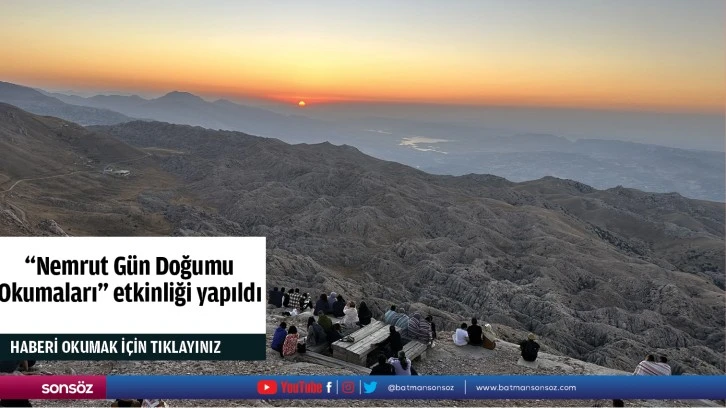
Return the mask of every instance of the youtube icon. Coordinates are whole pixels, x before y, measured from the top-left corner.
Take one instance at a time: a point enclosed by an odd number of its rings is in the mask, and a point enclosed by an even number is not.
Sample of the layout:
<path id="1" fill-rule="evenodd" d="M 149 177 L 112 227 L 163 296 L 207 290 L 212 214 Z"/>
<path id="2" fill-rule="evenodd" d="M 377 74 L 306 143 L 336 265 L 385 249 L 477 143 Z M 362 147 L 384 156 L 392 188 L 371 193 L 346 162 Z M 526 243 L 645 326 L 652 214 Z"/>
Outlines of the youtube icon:
<path id="1" fill-rule="evenodd" d="M 257 384 L 257 390 L 258 394 L 265 395 L 277 394 L 277 382 L 273 380 L 260 380 Z"/>

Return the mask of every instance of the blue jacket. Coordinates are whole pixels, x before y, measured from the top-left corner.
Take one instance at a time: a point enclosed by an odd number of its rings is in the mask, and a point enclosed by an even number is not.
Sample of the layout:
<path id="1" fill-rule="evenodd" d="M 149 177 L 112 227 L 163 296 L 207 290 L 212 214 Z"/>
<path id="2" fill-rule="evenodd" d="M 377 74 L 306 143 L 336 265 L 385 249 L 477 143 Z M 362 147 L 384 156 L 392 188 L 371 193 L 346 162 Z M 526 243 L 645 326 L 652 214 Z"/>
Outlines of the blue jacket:
<path id="1" fill-rule="evenodd" d="M 282 327 L 278 327 L 275 331 L 275 332 L 272 339 L 271 348 L 276 349 L 281 349 L 287 335 L 287 331 L 283 328 Z"/>
<path id="2" fill-rule="evenodd" d="M 314 311 L 313 313 L 316 317 L 321 310 L 324 314 L 328 314 L 331 312 L 330 305 L 328 302 L 322 299 L 318 299 L 318 300 L 315 305 Z"/>

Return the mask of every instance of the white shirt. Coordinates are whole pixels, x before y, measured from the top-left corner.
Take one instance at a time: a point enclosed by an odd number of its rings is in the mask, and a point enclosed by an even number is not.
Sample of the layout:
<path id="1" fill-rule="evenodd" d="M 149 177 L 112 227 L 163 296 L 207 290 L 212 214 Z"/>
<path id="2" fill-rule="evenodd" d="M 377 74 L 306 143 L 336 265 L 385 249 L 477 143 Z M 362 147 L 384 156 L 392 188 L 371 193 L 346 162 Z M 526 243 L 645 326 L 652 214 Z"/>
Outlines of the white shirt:
<path id="1" fill-rule="evenodd" d="M 468 333 L 465 329 L 457 328 L 455 334 L 454 332 L 453 340 L 454 344 L 458 346 L 463 346 L 468 344 Z"/>
<path id="2" fill-rule="evenodd" d="M 359 321 L 358 316 L 357 310 L 355 307 L 351 308 L 346 305 L 344 308 L 344 316 L 341 322 L 344 326 L 351 327 L 355 326 L 358 321 Z"/>

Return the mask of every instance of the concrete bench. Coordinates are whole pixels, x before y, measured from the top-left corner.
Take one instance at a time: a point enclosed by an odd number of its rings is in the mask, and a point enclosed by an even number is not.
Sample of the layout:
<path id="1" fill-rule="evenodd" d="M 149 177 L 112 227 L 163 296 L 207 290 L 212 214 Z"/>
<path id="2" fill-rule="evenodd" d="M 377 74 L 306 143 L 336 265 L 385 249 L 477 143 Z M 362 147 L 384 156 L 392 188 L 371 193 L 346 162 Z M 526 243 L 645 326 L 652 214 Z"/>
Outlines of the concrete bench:
<path id="1" fill-rule="evenodd" d="M 306 346 L 306 352 L 324 353 L 328 348 L 329 346 L 326 342 L 325 344 L 321 344 L 313 346 Z"/>
<path id="2" fill-rule="evenodd" d="M 331 368 L 348 370 L 361 375 L 366 375 L 370 373 L 370 370 L 362 366 L 355 364 L 346 362 L 338 359 L 314 352 L 305 352 L 307 353 L 297 355 L 299 360 L 322 365 Z"/>
<path id="3" fill-rule="evenodd" d="M 380 321 L 372 321 L 370 324 L 350 334 L 355 340 L 353 343 L 339 340 L 332 344 L 333 352 L 333 356 L 341 360 L 356 364 L 365 366 L 368 354 L 375 349 L 374 344 L 381 342 L 387 338 L 389 331 L 388 325 Z"/>
<path id="4" fill-rule="evenodd" d="M 425 358 L 425 355 L 428 348 L 427 344 L 417 340 L 411 340 L 403 346 L 403 350 L 408 358 L 412 361 L 420 357 L 421 359 Z"/>

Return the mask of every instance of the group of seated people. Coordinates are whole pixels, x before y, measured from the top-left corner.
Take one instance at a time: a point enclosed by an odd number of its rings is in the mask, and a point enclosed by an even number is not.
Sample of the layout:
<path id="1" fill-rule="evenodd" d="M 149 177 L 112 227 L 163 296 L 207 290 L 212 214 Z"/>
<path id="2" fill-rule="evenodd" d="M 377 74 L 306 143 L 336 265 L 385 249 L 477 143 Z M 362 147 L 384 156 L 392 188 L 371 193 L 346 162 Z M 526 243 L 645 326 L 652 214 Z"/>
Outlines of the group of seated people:
<path id="1" fill-rule="evenodd" d="M 645 359 L 637 365 L 633 375 L 672 375 L 672 369 L 668 362 L 667 357 L 663 356 L 659 356 L 658 362 L 653 354 L 648 354 Z"/>
<path id="2" fill-rule="evenodd" d="M 313 316 L 308 318 L 307 327 L 307 335 L 305 339 L 306 346 L 313 347 L 323 345 L 328 345 L 328 350 L 332 351 L 332 344 L 337 341 L 343 338 L 343 326 L 339 323 L 333 323 L 331 319 L 321 311 L 319 313 L 317 322 Z"/>
<path id="3" fill-rule="evenodd" d="M 298 352 L 298 348 L 299 334 L 296 326 L 292 325 L 288 328 L 287 323 L 282 321 L 274 333 L 271 344 L 271 348 L 279 353 L 281 357 L 291 356 Z"/>
<path id="4" fill-rule="evenodd" d="M 371 322 L 372 315 L 365 302 L 361 302 L 360 307 L 356 308 L 355 302 L 346 302 L 341 295 L 332 292 L 329 296 L 323 293 L 312 307 L 317 318 L 310 316 L 307 322 L 307 334 L 304 343 L 307 348 L 327 344 L 331 351 L 333 343 L 344 338 L 343 330 L 366 325 Z M 403 338 L 421 341 L 432 347 L 436 336 L 436 327 L 430 314 L 424 320 L 418 312 L 409 317 L 404 310 L 392 305 L 381 320 L 389 325 L 390 334 L 385 340 L 373 345 L 382 349 L 379 358 L 396 360 L 400 364 L 400 353 L 403 353 Z M 456 346 L 472 345 L 493 350 L 496 346 L 496 335 L 490 323 L 480 327 L 476 318 L 472 318 L 470 326 L 463 322 L 451 337 Z M 287 327 L 287 323 L 282 322 L 274 333 L 271 348 L 280 353 L 281 357 L 291 356 L 297 352 L 300 339 L 296 326 Z M 540 346 L 535 340 L 535 335 L 530 333 L 527 340 L 522 341 L 519 345 L 523 361 L 532 362 L 536 360 Z M 328 315 L 342 318 L 339 323 L 334 323 Z M 376 370 L 386 370 L 380 367 Z M 393 364 L 389 360 L 386 364 Z"/>
<path id="5" fill-rule="evenodd" d="M 314 305 L 309 299 L 309 295 L 305 292 L 299 299 L 302 304 L 300 311 L 310 308 L 314 315 L 309 317 L 307 323 L 307 334 L 304 339 L 305 347 L 313 347 L 327 344 L 330 351 L 334 342 L 343 338 L 343 331 L 354 329 L 370 324 L 372 319 L 372 313 L 365 302 L 360 302 L 357 308 L 355 301 L 346 301 L 342 296 L 332 291 L 330 295 L 321 294 Z M 297 343 L 302 343 L 296 326 L 291 326 L 288 330 L 287 323 L 283 322 L 276 330 L 273 336 L 271 348 L 279 353 L 283 357 L 295 354 L 298 350 Z M 276 306 L 280 305 L 290 307 L 294 305 L 298 300 L 299 289 L 292 289 L 288 292 L 274 288 L 269 294 L 270 303 Z M 330 317 L 340 318 L 339 323 L 333 323 Z"/>
<path id="6" fill-rule="evenodd" d="M 470 326 L 463 322 L 460 327 L 456 329 L 455 333 L 453 334 L 452 339 L 455 345 L 460 346 L 471 345 L 479 347 L 483 347 L 492 350 L 496 348 L 496 336 L 490 324 L 485 324 L 483 328 L 478 324 L 478 320 L 472 317 Z"/>
<path id="7" fill-rule="evenodd" d="M 299 288 L 290 289 L 286 292 L 284 287 L 279 289 L 275 286 L 268 294 L 268 303 L 280 308 L 291 308 L 295 310 L 296 314 L 301 313 L 309 309 L 312 310 L 314 316 L 319 316 L 321 312 L 325 315 L 330 315 L 337 318 L 342 318 L 341 325 L 346 328 L 361 327 L 371 323 L 372 318 L 372 314 L 365 302 L 361 302 L 357 308 L 355 301 L 347 301 L 340 295 L 333 291 L 328 295 L 322 293 L 314 304 L 309 293 L 302 293 Z"/>
<path id="8" fill-rule="evenodd" d="M 398 309 L 396 305 L 392 305 L 388 311 L 383 315 L 383 322 L 397 328 L 401 329 L 405 337 L 414 340 L 418 340 L 423 342 L 432 347 L 436 338 L 436 327 L 433 321 L 433 317 L 429 315 L 423 320 L 421 314 L 416 311 L 410 318 L 403 309 Z"/>
<path id="9" fill-rule="evenodd" d="M 453 343 L 458 346 L 462 346 L 471 345 L 479 347 L 483 347 L 487 349 L 494 350 L 496 346 L 496 335 L 490 323 L 483 326 L 479 326 L 477 318 L 471 318 L 471 325 L 463 323 L 456 330 L 452 337 Z M 522 360 L 529 362 L 534 362 L 537 358 L 540 346 L 536 341 L 536 337 L 533 333 L 529 333 L 528 338 L 519 343 Z"/>
<path id="10" fill-rule="evenodd" d="M 399 350 L 395 357 L 388 357 L 384 354 L 379 354 L 377 363 L 371 370 L 370 375 L 418 375 L 418 374 L 412 365 L 412 361 L 408 358 L 403 350 Z"/>
<path id="11" fill-rule="evenodd" d="M 286 292 L 284 287 L 278 289 L 278 287 L 275 287 L 268 292 L 268 301 L 267 303 L 279 308 L 283 307 L 296 309 L 300 312 L 313 308 L 313 304 L 311 299 L 309 293 L 302 293 L 299 288 L 290 289 Z"/>
<path id="12" fill-rule="evenodd" d="M 324 315 L 331 315 L 336 318 L 341 318 L 340 324 L 344 327 L 350 329 L 350 328 L 361 327 L 370 324 L 372 319 L 372 313 L 364 300 L 357 308 L 355 301 L 346 301 L 343 296 L 332 291 L 330 295 L 321 294 L 314 307 L 313 314 L 317 316 Z"/>

